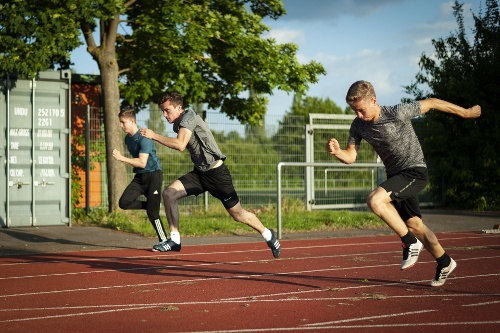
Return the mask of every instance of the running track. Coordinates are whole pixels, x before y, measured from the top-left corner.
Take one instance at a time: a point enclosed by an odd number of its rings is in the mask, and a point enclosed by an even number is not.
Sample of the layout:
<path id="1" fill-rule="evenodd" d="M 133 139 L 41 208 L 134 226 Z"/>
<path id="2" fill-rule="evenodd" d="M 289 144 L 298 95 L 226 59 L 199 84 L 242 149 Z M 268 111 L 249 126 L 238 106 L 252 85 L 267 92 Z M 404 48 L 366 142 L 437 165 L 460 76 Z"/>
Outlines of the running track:
<path id="1" fill-rule="evenodd" d="M 400 271 L 401 249 L 395 236 L 284 241 L 281 259 L 274 259 L 264 242 L 197 246 L 184 246 L 181 253 L 154 253 L 146 249 L 128 249 L 0 257 L 0 332 L 259 332 L 430 332 L 500 332 L 500 234 L 458 233 L 438 233 L 441 243 L 457 262 L 458 267 L 443 287 L 433 288 L 427 285 L 435 274 L 435 260 L 424 250 L 417 265 L 406 271 Z"/>

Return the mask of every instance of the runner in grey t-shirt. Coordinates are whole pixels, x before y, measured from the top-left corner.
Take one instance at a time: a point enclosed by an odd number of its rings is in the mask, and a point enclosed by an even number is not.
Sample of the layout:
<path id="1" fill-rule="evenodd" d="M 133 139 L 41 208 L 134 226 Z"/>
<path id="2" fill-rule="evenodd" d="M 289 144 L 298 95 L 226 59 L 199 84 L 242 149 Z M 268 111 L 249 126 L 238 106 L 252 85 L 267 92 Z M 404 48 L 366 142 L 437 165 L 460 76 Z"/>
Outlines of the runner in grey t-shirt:
<path id="1" fill-rule="evenodd" d="M 174 123 L 173 129 L 175 133 L 179 133 L 180 128 L 185 128 L 195 134 L 190 137 L 187 147 L 195 167 L 196 168 L 201 171 L 205 171 L 214 167 L 219 160 L 225 161 L 226 157 L 220 150 L 214 138 L 205 121 L 200 116 L 190 109 L 186 109 L 181 116 L 179 121 Z"/>
<path id="2" fill-rule="evenodd" d="M 359 145 L 362 139 L 365 139 L 375 150 L 383 162 L 389 175 L 393 175 L 406 169 L 414 167 L 426 167 L 422 150 L 418 139 L 411 123 L 411 119 L 420 115 L 421 111 L 420 104 L 417 102 L 406 104 L 400 104 L 392 107 L 384 106 L 380 106 L 380 117 L 373 123 L 364 121 L 356 117 L 351 126 L 350 135 L 348 144 Z"/>
<path id="3" fill-rule="evenodd" d="M 203 119 L 191 110 L 184 109 L 182 96 L 175 92 L 167 92 L 161 96 L 158 104 L 168 122 L 174 125 L 174 130 L 177 134 L 176 138 L 165 137 L 145 128 L 141 129 L 141 135 L 154 140 L 170 148 L 181 151 L 187 148 L 194 164 L 194 169 L 190 172 L 171 183 L 163 192 L 165 211 L 170 228 L 170 239 L 158 245 L 157 250 L 162 252 L 171 251 L 181 251 L 181 245 L 179 227 L 178 199 L 192 195 L 198 195 L 206 191 L 219 199 L 234 220 L 245 224 L 257 231 L 262 235 L 267 244 L 271 249 L 274 257 L 279 258 L 281 248 L 273 230 L 265 227 L 256 215 L 243 209 L 238 196 L 234 188 L 232 179 L 229 171 L 223 161 L 227 158 L 220 150 L 211 132 Z"/>
<path id="4" fill-rule="evenodd" d="M 356 81 L 348 90 L 346 100 L 357 116 L 351 126 L 349 139 L 345 150 L 341 149 L 337 140 L 333 138 L 327 143 L 326 150 L 340 161 L 347 164 L 355 162 L 359 146 L 362 139 L 366 140 L 380 156 L 386 168 L 387 180 L 369 194 L 367 203 L 370 209 L 378 216 L 401 238 L 403 249 L 403 260 L 400 266 L 402 270 L 409 268 L 416 264 L 421 251 L 424 246 L 437 261 L 435 278 L 431 282 L 431 286 L 441 286 L 456 267 L 456 262 L 444 251 L 435 235 L 422 221 L 419 207 L 418 194 L 428 183 L 427 169 L 419 142 L 410 120 L 433 109 L 467 118 L 478 118 L 482 110 L 478 105 L 466 109 L 448 102 L 434 98 L 388 107 L 378 105 L 375 92 L 371 83 L 364 81 Z"/>

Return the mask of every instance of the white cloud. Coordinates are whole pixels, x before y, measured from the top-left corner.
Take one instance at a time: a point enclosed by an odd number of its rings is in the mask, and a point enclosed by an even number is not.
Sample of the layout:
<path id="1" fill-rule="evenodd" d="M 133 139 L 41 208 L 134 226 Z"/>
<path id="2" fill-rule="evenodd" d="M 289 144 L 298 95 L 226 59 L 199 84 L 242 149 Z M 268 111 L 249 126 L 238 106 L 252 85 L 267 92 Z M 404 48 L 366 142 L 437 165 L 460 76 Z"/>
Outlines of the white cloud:
<path id="1" fill-rule="evenodd" d="M 301 64 L 305 64 L 310 62 L 310 59 L 304 55 L 299 53 L 296 56 L 296 58 L 300 65 Z"/>
<path id="2" fill-rule="evenodd" d="M 440 15 L 443 17 L 449 17 L 453 15 L 453 8 L 455 1 L 451 0 L 450 1 L 441 3 L 440 7 Z"/>
<path id="3" fill-rule="evenodd" d="M 301 44 L 305 43 L 306 39 L 304 31 L 300 30 L 292 29 L 288 29 L 286 28 L 282 29 L 274 29 L 270 31 L 267 35 L 264 35 L 264 38 L 272 38 L 276 40 L 278 44 L 290 43 Z"/>

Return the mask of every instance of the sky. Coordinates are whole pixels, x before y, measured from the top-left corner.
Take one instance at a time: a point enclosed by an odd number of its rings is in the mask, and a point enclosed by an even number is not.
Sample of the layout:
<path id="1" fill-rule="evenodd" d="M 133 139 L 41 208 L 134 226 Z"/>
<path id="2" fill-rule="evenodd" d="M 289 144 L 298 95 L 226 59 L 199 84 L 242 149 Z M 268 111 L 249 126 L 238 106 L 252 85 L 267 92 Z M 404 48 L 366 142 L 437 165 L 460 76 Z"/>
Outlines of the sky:
<path id="1" fill-rule="evenodd" d="M 271 28 L 270 32 L 266 35 L 275 38 L 278 43 L 292 42 L 298 45 L 297 59 L 301 63 L 307 63 L 313 60 L 322 64 L 328 73 L 319 77 L 319 82 L 310 86 L 307 95 L 324 99 L 329 98 L 342 108 L 346 106 L 345 95 L 350 85 L 357 80 L 368 80 L 374 85 L 379 105 L 393 105 L 399 103 L 403 97 L 412 97 L 404 93 L 404 87 L 414 82 L 419 69 L 418 62 L 423 53 L 431 56 L 434 52 L 432 39 L 444 38 L 455 32 L 458 27 L 453 12 L 454 1 L 438 0 L 283 0 L 287 14 L 275 20 L 267 19 L 263 22 Z M 71 60 L 75 63 L 74 69 L 80 74 L 98 74 L 98 67 L 82 46 L 73 52 Z M 276 90 L 273 95 L 269 96 L 268 115 L 284 115 L 291 107 L 293 95 Z M 484 0 L 460 0 L 464 5 L 464 22 L 468 36 L 472 36 L 473 23 L 472 12 L 477 16 L 485 7 Z"/>

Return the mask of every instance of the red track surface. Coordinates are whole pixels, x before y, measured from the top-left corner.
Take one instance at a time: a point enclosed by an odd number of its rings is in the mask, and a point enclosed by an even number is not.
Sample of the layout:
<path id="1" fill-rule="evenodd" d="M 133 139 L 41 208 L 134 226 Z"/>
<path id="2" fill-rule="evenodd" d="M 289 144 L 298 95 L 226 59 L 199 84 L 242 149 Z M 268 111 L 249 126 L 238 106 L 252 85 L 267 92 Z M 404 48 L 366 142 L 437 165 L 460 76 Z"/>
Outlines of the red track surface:
<path id="1" fill-rule="evenodd" d="M 442 233 L 437 235 L 447 251 L 457 262 L 457 268 L 443 287 L 435 288 L 428 286 L 435 273 L 435 262 L 428 252 L 422 252 L 418 265 L 406 271 L 400 271 L 401 252 L 396 236 L 292 241 L 282 241 L 283 249 L 281 259 L 274 259 L 264 242 L 183 247 L 182 252 L 160 254 L 144 249 L 115 250 L 5 257 L 0 257 L 0 332 L 268 332 L 275 331 L 298 332 L 310 331 L 367 332 L 500 332 L 500 234 Z"/>

